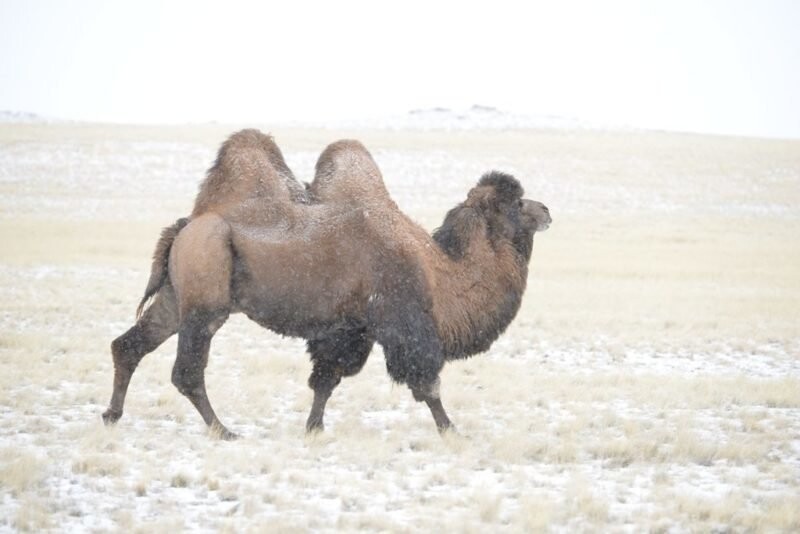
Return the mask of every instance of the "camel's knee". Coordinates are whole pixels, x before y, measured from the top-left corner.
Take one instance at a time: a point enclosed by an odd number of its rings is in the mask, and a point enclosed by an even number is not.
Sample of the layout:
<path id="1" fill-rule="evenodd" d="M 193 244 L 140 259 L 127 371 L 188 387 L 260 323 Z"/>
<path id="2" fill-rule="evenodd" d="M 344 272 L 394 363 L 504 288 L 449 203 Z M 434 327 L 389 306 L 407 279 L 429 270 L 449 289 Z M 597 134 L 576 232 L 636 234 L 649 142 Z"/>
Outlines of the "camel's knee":
<path id="1" fill-rule="evenodd" d="M 135 369 L 139 362 L 146 353 L 144 340 L 142 336 L 141 328 L 137 325 L 128 330 L 126 333 L 113 340 L 111 344 L 111 351 L 113 360 L 115 367 L 131 371 Z"/>
<path id="2" fill-rule="evenodd" d="M 165 295 L 159 294 L 156 300 L 137 323 L 123 334 L 112 341 L 111 346 L 112 357 L 116 368 L 127 370 L 133 372 L 143 357 L 154 350 L 162 343 L 176 332 L 177 326 L 174 308 L 169 298 L 171 294 Z"/>
<path id="3" fill-rule="evenodd" d="M 171 379 L 173 384 L 181 393 L 188 396 L 203 386 L 204 382 L 204 372 L 206 361 L 206 352 L 208 345 L 208 337 L 199 335 L 200 339 L 195 338 L 187 340 L 183 339 L 179 339 L 178 356 L 173 367 Z"/>
<path id="4" fill-rule="evenodd" d="M 421 385 L 411 386 L 411 389 L 413 397 L 417 402 L 433 400 L 440 398 L 440 378 L 437 376 L 433 382 Z"/>
<path id="5" fill-rule="evenodd" d="M 177 388 L 179 392 L 185 396 L 191 396 L 203 387 L 204 383 L 204 369 L 200 366 L 193 365 L 189 363 L 177 362 L 173 367 L 171 379 L 173 385 Z"/>
<path id="6" fill-rule="evenodd" d="M 185 320 L 180 329 L 178 341 L 178 354 L 172 372 L 172 382 L 182 394 L 189 396 L 204 388 L 204 372 L 207 362 L 209 346 L 214 332 L 227 317 L 227 313 L 214 313 L 192 312 Z"/>
<path id="7" fill-rule="evenodd" d="M 407 384 L 414 391 L 426 392 L 431 391 L 432 385 L 437 381 L 444 362 L 439 352 L 418 352 L 401 346 L 390 348 L 384 347 L 387 371 L 395 382 Z"/>
<path id="8" fill-rule="evenodd" d="M 332 391 L 341 381 L 342 376 L 341 371 L 334 366 L 324 364 L 319 362 L 315 362 L 311 373 L 309 377 L 308 384 L 311 389 L 315 391 Z"/>

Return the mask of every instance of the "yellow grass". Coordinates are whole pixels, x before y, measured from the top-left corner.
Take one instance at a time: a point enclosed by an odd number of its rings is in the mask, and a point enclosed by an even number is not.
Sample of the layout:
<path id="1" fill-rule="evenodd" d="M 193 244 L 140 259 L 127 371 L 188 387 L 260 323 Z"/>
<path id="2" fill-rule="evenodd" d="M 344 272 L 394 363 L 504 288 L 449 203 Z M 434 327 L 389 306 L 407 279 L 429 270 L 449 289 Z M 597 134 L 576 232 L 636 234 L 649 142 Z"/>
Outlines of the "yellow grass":
<path id="1" fill-rule="evenodd" d="M 399 205 L 431 230 L 484 171 L 495 168 L 517 174 L 530 196 L 548 204 L 555 220 L 549 232 L 536 236 L 528 291 L 517 319 L 487 354 L 445 368 L 441 395 L 460 433 L 439 438 L 427 410 L 386 376 L 382 353 L 376 348 L 361 375 L 346 379 L 330 401 L 324 434 L 305 437 L 303 427 L 312 396 L 305 384 L 310 369 L 302 341 L 278 338 L 237 315 L 215 337 L 207 374 L 209 394 L 221 419 L 244 437 L 232 444 L 211 439 L 194 409 L 169 382 L 176 340 L 170 340 L 143 361 L 132 382 L 123 420 L 109 430 L 98 419 L 111 391 L 110 341 L 131 325 L 160 228 L 187 214 L 197 184 L 231 126 L 175 127 L 25 124 L 0 126 L 0 292 L 0 530 L 87 529 L 159 532 L 186 529 L 300 531 L 618 531 L 794 531 L 800 529 L 800 359 L 800 211 L 800 143 L 639 132 L 488 131 L 416 132 L 271 128 L 299 177 L 310 179 L 315 157 L 327 143 L 341 137 L 358 137 L 372 150 Z"/>

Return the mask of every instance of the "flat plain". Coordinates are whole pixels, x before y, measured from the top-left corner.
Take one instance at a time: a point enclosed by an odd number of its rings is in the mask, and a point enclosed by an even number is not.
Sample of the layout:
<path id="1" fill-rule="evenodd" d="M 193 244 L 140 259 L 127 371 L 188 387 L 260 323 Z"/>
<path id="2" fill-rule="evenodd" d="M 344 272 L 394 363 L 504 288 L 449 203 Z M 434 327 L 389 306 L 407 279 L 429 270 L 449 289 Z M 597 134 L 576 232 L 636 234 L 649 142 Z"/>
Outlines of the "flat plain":
<path id="1" fill-rule="evenodd" d="M 223 421 L 243 439 L 226 443 L 209 436 L 198 414 L 170 383 L 175 338 L 144 359 L 132 380 L 124 417 L 111 429 L 99 419 L 112 390 L 111 340 L 129 328 L 149 274 L 150 257 L 161 228 L 188 214 L 199 183 L 221 143 L 238 125 L 140 126 L 51 123 L 0 123 L 0 531 L 28 530 L 103 531 L 431 531 L 446 527 L 458 531 L 799 531 L 800 522 L 800 141 L 746 139 L 657 132 L 540 129 L 344 128 L 256 125 L 273 134 L 299 179 L 311 180 L 316 157 L 327 144 L 342 137 L 359 138 L 371 151 L 396 202 L 407 213 L 431 232 L 485 171 L 496 169 L 516 175 L 530 197 L 548 204 L 554 220 L 549 231 L 536 235 L 527 292 L 516 320 L 487 353 L 445 367 L 441 396 L 460 433 L 439 438 L 426 408 L 389 380 L 377 347 L 361 374 L 342 382 L 328 405 L 325 433 L 308 437 L 303 429 L 312 394 L 305 384 L 311 369 L 302 341 L 280 337 L 234 315 L 214 338 L 207 376 L 209 395 Z"/>

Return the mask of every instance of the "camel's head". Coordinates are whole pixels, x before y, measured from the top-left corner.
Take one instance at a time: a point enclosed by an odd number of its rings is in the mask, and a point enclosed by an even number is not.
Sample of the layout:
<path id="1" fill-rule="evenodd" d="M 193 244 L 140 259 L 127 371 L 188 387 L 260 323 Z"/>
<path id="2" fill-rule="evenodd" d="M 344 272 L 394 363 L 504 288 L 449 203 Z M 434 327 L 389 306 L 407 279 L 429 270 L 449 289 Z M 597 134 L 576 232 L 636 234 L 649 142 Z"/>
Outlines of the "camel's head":
<path id="1" fill-rule="evenodd" d="M 542 203 L 537 201 L 526 199 L 520 199 L 520 214 L 523 221 L 522 226 L 533 228 L 533 231 L 543 232 L 548 229 L 552 221 L 548 208 Z"/>
<path id="2" fill-rule="evenodd" d="M 487 235 L 492 242 L 511 241 L 522 255 L 529 260 L 532 243 L 533 233 L 547 229 L 552 221 L 547 207 L 540 202 L 523 198 L 524 191 L 518 180 L 509 174 L 493 171 L 482 176 L 477 185 L 469 192 L 467 200 L 449 212 L 442 226 L 434 233 L 434 238 L 450 256 L 457 258 L 463 255 L 474 231 L 484 228 Z"/>

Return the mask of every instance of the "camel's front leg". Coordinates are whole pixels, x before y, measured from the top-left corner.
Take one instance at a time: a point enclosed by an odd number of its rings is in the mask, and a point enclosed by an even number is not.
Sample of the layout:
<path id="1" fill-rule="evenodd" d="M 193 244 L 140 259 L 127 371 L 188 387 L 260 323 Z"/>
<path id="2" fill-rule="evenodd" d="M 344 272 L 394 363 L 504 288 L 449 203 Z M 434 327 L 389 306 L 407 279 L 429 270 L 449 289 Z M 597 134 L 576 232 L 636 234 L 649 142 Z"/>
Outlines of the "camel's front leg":
<path id="1" fill-rule="evenodd" d="M 445 411 L 440 396 L 440 380 L 438 376 L 433 383 L 424 387 L 412 388 L 412 393 L 416 401 L 425 401 L 431 412 L 438 430 L 441 435 L 448 431 L 454 431 L 455 428 Z"/>
<path id="2" fill-rule="evenodd" d="M 323 421 L 324 417 L 325 406 L 333 391 L 333 387 L 318 387 L 314 389 L 314 396 L 311 410 L 306 423 L 306 430 L 308 433 L 317 432 L 324 430 L 324 425 Z"/>
<path id="3" fill-rule="evenodd" d="M 417 287 L 414 280 L 399 280 L 390 298 L 380 310 L 383 314 L 383 324 L 379 326 L 377 339 L 384 349 L 387 371 L 395 382 L 408 384 L 416 401 L 425 401 L 431 411 L 438 430 L 442 433 L 453 427 L 441 403 L 439 391 L 439 375 L 445 362 L 441 343 L 431 311 L 424 306 L 424 293 L 419 291 L 415 299 L 415 292 L 407 289 Z"/>

